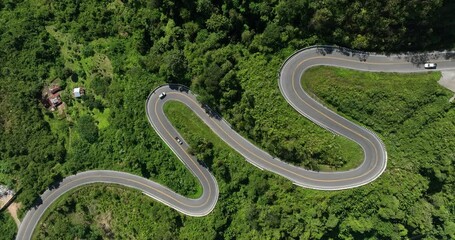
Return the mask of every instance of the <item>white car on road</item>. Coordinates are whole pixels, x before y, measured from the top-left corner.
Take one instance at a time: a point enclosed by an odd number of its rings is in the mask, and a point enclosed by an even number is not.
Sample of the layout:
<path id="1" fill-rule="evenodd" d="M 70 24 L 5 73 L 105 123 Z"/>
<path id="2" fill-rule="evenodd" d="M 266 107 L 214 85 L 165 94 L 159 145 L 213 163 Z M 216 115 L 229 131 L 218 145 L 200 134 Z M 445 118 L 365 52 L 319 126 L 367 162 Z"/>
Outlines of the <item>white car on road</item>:
<path id="1" fill-rule="evenodd" d="M 436 63 L 427 62 L 429 63 L 425 63 L 424 66 L 425 69 L 434 69 L 438 66 L 437 65 Z"/>

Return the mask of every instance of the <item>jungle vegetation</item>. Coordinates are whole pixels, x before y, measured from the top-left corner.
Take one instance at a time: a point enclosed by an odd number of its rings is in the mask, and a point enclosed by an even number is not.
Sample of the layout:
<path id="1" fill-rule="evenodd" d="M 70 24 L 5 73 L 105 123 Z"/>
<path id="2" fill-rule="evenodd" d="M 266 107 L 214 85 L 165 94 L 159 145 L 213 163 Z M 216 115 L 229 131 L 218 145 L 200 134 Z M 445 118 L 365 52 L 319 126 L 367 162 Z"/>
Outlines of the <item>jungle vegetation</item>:
<path id="1" fill-rule="evenodd" d="M 454 47 L 453 2 L 440 0 L 349 1 L 341 0 L 319 1 L 302 0 L 238 1 L 182 0 L 122 1 L 92 1 L 0 0 L 0 183 L 22 190 L 17 199 L 23 204 L 22 212 L 38 203 L 40 193 L 66 176 L 89 169 L 111 169 L 131 172 L 157 181 L 186 196 L 196 196 L 199 190 L 198 183 L 152 129 L 145 116 L 144 101 L 151 90 L 163 83 L 179 83 L 187 85 L 201 96 L 199 100 L 215 108 L 243 135 L 282 159 L 309 168 L 324 166 L 336 170 L 345 167 L 358 152 L 356 145 L 319 128 L 292 110 L 279 94 L 276 75 L 282 61 L 297 49 L 316 44 L 335 44 L 358 49 L 388 52 L 445 49 Z M 39 231 L 40 238 L 109 238 L 110 234 L 123 238 L 150 236 L 154 238 L 214 239 L 295 238 L 455 238 L 454 173 L 454 106 L 448 103 L 449 92 L 435 84 L 439 75 L 429 74 L 409 77 L 361 73 L 337 69 L 319 68 L 311 71 L 308 86 L 321 100 L 337 111 L 377 132 L 385 142 L 390 154 L 388 169 L 378 181 L 361 188 L 337 192 L 319 192 L 295 187 L 288 181 L 255 168 L 205 131 L 194 137 L 194 146 L 208 146 L 204 139 L 211 140 L 211 167 L 220 186 L 220 200 L 214 212 L 205 218 L 189 218 L 134 191 L 110 186 L 97 186 L 80 189 L 81 193 L 66 196 Z M 63 110 L 50 111 L 41 104 L 43 90 L 56 83 L 62 87 Z M 71 95 L 74 87 L 86 88 L 86 95 L 76 99 Z M 105 219 L 111 219 L 108 232 L 103 228 Z M 117 217 L 129 211 L 129 218 Z"/>

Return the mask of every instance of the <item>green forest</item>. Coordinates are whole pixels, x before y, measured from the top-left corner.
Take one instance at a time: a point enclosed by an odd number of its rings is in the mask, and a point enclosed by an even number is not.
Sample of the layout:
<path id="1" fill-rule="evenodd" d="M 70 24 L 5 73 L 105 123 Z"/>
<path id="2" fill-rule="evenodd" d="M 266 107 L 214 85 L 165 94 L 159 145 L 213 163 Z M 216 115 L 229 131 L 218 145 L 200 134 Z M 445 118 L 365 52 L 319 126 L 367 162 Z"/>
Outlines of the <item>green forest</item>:
<path id="1" fill-rule="evenodd" d="M 2 239 L 13 239 L 16 233 L 17 229 L 17 228 L 14 221 L 10 215 L 6 212 L 2 212 L 1 214 L 0 212 L 0 232 L 2 233 L 1 236 Z"/>
<path id="2" fill-rule="evenodd" d="M 454 3 L 448 0 L 330 1 L 297 0 L 241 1 L 182 0 L 122 1 L 94 1 L 0 0 L 0 183 L 21 191 L 17 198 L 22 204 L 21 214 L 39 202 L 38 196 L 55 182 L 71 174 L 90 169 L 110 169 L 130 172 L 154 180 L 186 196 L 198 196 L 200 184 L 166 146 L 147 122 L 144 103 L 151 90 L 164 83 L 184 83 L 198 94 L 200 101 L 216 109 L 240 133 L 262 148 L 286 161 L 308 168 L 332 171 L 357 167 L 360 151 L 356 144 L 317 127 L 293 110 L 280 95 L 276 75 L 284 59 L 298 49 L 317 44 L 332 44 L 369 51 L 396 52 L 451 49 L 455 46 Z M 348 118 L 377 132 L 385 143 L 389 153 L 388 169 L 378 180 L 362 188 L 333 192 L 316 191 L 295 187 L 290 181 L 260 170 L 249 164 L 195 119 L 191 125 L 178 125 L 188 110 L 178 105 L 167 107 L 168 113 L 190 143 L 192 152 L 208 164 L 220 187 L 220 199 L 214 211 L 206 217 L 196 218 L 185 216 L 135 191 L 114 186 L 99 185 L 82 188 L 64 197 L 44 221 L 35 235 L 39 239 L 101 239 L 105 238 L 128 239 L 321 239 L 455 239 L 455 157 L 454 153 L 455 107 L 447 101 L 452 93 L 437 85 L 440 74 L 391 74 L 363 73 L 319 66 L 306 73 L 304 86 L 326 104 Z M 42 104 L 43 92 L 55 83 L 61 87 L 62 106 L 53 112 Z M 11 239 L 17 229 L 6 212 L 0 214 L 0 238 Z M 86 95 L 74 99 L 72 90 L 83 86 Z"/>

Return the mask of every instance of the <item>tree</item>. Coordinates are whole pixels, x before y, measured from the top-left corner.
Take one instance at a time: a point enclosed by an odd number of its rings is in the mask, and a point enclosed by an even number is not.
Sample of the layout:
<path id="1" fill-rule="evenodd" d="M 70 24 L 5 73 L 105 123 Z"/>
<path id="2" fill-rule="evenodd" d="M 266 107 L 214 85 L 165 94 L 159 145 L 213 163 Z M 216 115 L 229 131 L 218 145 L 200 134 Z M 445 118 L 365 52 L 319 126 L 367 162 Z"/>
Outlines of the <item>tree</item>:
<path id="1" fill-rule="evenodd" d="M 163 57 L 163 62 L 159 70 L 160 74 L 164 76 L 167 82 L 172 83 L 185 83 L 185 76 L 187 69 L 187 62 L 185 57 L 182 51 L 175 49 L 165 53 Z"/>
<path id="2" fill-rule="evenodd" d="M 75 127 L 76 131 L 79 133 L 80 137 L 90 143 L 93 143 L 97 141 L 99 133 L 98 132 L 98 128 L 95 123 L 94 118 L 89 115 L 82 115 L 78 120 Z"/>
<path id="3" fill-rule="evenodd" d="M 104 98 L 105 97 L 106 97 L 109 87 L 110 83 L 111 83 L 112 79 L 108 77 L 97 75 L 96 75 L 91 82 L 91 84 L 90 86 L 93 90 L 95 94 L 100 96 Z"/>

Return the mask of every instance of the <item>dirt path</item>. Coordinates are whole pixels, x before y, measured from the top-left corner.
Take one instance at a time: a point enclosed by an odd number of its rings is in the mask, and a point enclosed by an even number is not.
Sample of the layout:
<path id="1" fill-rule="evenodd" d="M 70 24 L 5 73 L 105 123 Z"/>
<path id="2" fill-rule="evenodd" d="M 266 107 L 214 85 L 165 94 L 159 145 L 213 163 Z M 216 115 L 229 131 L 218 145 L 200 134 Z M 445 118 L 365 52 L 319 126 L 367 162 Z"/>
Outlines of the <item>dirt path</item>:
<path id="1" fill-rule="evenodd" d="M 447 88 L 453 92 L 455 92 L 455 71 L 443 71 L 441 72 L 442 76 L 441 78 L 438 82 L 440 85 Z M 455 94 L 449 101 L 451 102 L 455 100 Z"/>
<path id="2" fill-rule="evenodd" d="M 13 202 L 7 209 L 10 214 L 14 220 L 18 228 L 19 228 L 21 222 L 20 221 L 18 217 L 17 212 L 20 207 L 20 204 L 16 203 Z M 5 197 L 1 197 L 0 200 L 0 207 L 1 207 L 9 201 L 12 197 L 12 195 L 8 195 Z"/>

